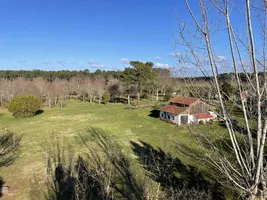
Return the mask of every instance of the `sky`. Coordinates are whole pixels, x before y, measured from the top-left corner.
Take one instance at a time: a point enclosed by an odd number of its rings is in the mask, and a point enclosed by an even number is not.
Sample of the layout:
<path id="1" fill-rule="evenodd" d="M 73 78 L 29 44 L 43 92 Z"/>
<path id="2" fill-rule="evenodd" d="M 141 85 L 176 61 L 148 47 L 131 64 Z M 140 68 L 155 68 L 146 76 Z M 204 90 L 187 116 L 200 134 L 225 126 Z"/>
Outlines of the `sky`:
<path id="1" fill-rule="evenodd" d="M 178 50 L 174 48 L 175 36 L 177 29 L 177 21 L 176 14 L 183 19 L 187 19 L 190 17 L 182 0 L 55 0 L 51 1 L 45 0 L 0 0 L 0 69 L 25 70 L 39 69 L 46 70 L 81 70 L 88 69 L 93 72 L 97 69 L 106 70 L 123 70 L 124 67 L 128 67 L 131 60 L 150 61 L 157 67 L 169 68 L 175 66 L 177 60 L 173 53 Z M 223 47 L 225 41 L 219 40 L 218 42 L 221 46 L 220 56 L 224 56 L 227 53 Z M 194 2 L 191 9 L 195 9 Z"/>

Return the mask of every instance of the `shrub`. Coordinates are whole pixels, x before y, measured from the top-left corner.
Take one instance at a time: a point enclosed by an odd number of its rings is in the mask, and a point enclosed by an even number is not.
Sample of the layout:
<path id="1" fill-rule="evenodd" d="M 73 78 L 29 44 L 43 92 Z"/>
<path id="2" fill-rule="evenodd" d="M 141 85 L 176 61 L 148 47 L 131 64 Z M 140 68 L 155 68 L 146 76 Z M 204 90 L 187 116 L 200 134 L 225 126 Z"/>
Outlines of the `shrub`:
<path id="1" fill-rule="evenodd" d="M 149 99 L 149 95 L 146 93 L 145 92 L 142 96 L 143 99 Z"/>
<path id="2" fill-rule="evenodd" d="M 110 101 L 111 97 L 110 91 L 109 93 L 107 90 L 103 96 L 103 100 L 106 105 L 109 101 Z"/>
<path id="3" fill-rule="evenodd" d="M 166 101 L 169 101 L 172 97 L 172 93 L 171 92 L 167 92 L 164 97 L 165 102 Z"/>
<path id="4" fill-rule="evenodd" d="M 200 125 L 204 125 L 206 123 L 202 120 L 200 120 L 199 123 Z"/>
<path id="5" fill-rule="evenodd" d="M 224 82 L 221 87 L 221 88 L 223 92 L 223 96 L 224 96 L 226 100 L 230 100 L 229 99 L 236 91 L 236 87 L 232 84 L 228 82 Z"/>
<path id="6" fill-rule="evenodd" d="M 8 110 L 16 117 L 31 117 L 35 116 L 37 111 L 41 108 L 41 102 L 39 98 L 34 96 L 28 95 L 25 95 L 21 96 L 17 96 L 12 99 L 8 106 Z"/>

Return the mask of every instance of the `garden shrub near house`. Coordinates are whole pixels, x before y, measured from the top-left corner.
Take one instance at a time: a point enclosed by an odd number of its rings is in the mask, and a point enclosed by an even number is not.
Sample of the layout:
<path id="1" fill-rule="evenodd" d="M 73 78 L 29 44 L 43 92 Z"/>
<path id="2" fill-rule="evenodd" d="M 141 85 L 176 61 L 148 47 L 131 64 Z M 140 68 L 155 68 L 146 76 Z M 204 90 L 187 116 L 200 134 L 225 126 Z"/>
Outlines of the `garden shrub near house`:
<path id="1" fill-rule="evenodd" d="M 17 96 L 12 99 L 8 106 L 8 110 L 16 117 L 21 117 L 25 118 L 27 117 L 31 117 L 35 116 L 38 110 L 40 110 L 41 106 L 41 102 L 39 98 L 31 95 L 24 95 L 22 96 Z"/>
<path id="2" fill-rule="evenodd" d="M 164 95 L 164 100 L 167 101 L 169 101 L 172 97 L 172 93 L 171 92 L 167 92 L 165 96 Z"/>
<path id="3" fill-rule="evenodd" d="M 199 123 L 199 125 L 204 125 L 206 123 L 202 120 L 200 120 Z"/>

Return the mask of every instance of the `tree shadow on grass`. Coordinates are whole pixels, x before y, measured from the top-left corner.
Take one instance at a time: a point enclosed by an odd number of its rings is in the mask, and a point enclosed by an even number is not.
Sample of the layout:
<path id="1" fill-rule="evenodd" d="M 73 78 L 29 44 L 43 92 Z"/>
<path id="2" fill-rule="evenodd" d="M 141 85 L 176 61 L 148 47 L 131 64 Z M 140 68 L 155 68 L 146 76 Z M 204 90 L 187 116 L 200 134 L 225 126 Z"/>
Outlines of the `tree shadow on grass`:
<path id="1" fill-rule="evenodd" d="M 2 190 L 3 187 L 5 182 L 4 181 L 2 177 L 0 177 L 0 196 L 1 198 L 3 194 L 1 193 L 3 193 Z"/>
<path id="2" fill-rule="evenodd" d="M 4 132 L 0 132 L 0 168 L 5 166 L 6 167 L 14 162 L 14 161 L 17 157 L 19 152 L 19 148 L 21 139 L 21 137 L 16 136 L 16 134 L 12 132 L 8 131 L 2 131 Z M 3 194 L 3 192 L 2 190 L 5 182 L 4 181 L 3 177 L 0 176 L 0 198 Z"/>
<path id="3" fill-rule="evenodd" d="M 40 195 L 39 199 L 43 198 L 49 200 L 71 200 L 75 199 L 75 188 L 76 178 L 72 175 L 74 174 L 73 165 L 74 165 L 73 156 L 71 153 L 66 153 L 64 149 L 62 149 L 60 145 L 58 144 L 57 144 L 51 148 L 54 148 L 51 150 L 47 156 L 47 162 L 46 171 L 47 179 L 46 186 L 47 191 L 41 190 L 43 194 L 36 194 L 35 191 L 32 191 L 32 199 L 36 199 L 37 196 Z"/>
<path id="4" fill-rule="evenodd" d="M 145 142 L 139 140 L 140 144 L 130 141 L 133 150 L 138 159 L 143 166 L 146 171 L 147 171 L 147 175 L 160 184 L 164 189 L 169 199 L 177 191 L 183 190 L 185 188 L 189 190 L 197 190 L 196 195 L 202 194 L 204 196 L 195 196 L 196 199 L 220 199 L 220 194 L 218 194 L 217 186 L 213 183 L 205 179 L 204 176 L 196 167 L 184 164 L 177 158 L 172 157 L 170 153 L 166 153 L 160 148 L 154 149 L 156 148 Z M 189 197 L 192 198 L 192 196 Z"/>
<path id="5" fill-rule="evenodd" d="M 108 180 L 113 191 L 112 198 L 115 199 L 130 199 L 134 200 L 137 199 L 141 200 L 145 199 L 145 182 L 138 179 L 132 167 L 132 162 L 130 158 L 123 152 L 121 147 L 115 140 L 108 136 L 106 132 L 101 129 L 94 128 L 87 129 L 88 136 L 82 138 L 84 143 L 87 147 L 89 153 L 88 156 L 90 159 L 90 163 L 91 169 L 95 168 L 95 171 L 101 169 L 101 180 L 107 181 Z M 87 141 L 92 141 L 96 144 L 97 148 L 95 149 L 88 145 Z"/>
<path id="6" fill-rule="evenodd" d="M 147 116 L 155 118 L 159 118 L 160 111 L 157 109 L 153 109 L 155 110 L 151 110 L 149 115 Z"/>
<path id="7" fill-rule="evenodd" d="M 35 114 L 37 115 L 41 115 L 44 111 L 45 110 L 38 110 L 38 112 L 37 110 Z"/>
<path id="8" fill-rule="evenodd" d="M 21 137 L 16 136 L 16 134 L 12 132 L 8 131 L 4 131 L 2 132 L 4 133 L 0 132 L 1 135 L 0 136 L 0 167 L 7 166 L 11 164 L 17 157 L 19 152 L 19 147 L 21 139 Z"/>
<path id="9" fill-rule="evenodd" d="M 111 97 L 110 102 L 114 103 L 118 103 L 127 104 L 128 102 L 129 101 L 125 98 L 117 97 Z"/>
<path id="10" fill-rule="evenodd" d="M 232 125 L 234 131 L 241 134 L 246 135 L 247 135 L 248 132 L 247 129 L 239 125 L 238 121 L 236 119 L 232 119 L 231 125 Z M 256 138 L 257 134 L 257 130 L 255 129 L 250 129 L 250 131 L 252 135 L 253 138 Z M 224 128 L 227 129 L 227 127 L 225 121 L 219 121 L 219 125 Z"/>
<path id="11" fill-rule="evenodd" d="M 47 162 L 48 170 L 47 192 L 42 195 L 48 200 L 66 200 L 85 199 L 94 200 L 107 199 L 105 200 L 116 199 L 143 200 L 145 199 L 145 190 L 142 184 L 138 180 L 131 167 L 131 160 L 124 154 L 119 146 L 112 138 L 108 137 L 102 129 L 89 128 L 86 134 L 81 137 L 83 143 L 87 149 L 84 157 L 80 156 L 74 161 L 72 154 L 68 154 L 60 145 L 57 145 L 53 154 L 49 158 Z M 37 194 L 33 194 L 34 199 Z"/>

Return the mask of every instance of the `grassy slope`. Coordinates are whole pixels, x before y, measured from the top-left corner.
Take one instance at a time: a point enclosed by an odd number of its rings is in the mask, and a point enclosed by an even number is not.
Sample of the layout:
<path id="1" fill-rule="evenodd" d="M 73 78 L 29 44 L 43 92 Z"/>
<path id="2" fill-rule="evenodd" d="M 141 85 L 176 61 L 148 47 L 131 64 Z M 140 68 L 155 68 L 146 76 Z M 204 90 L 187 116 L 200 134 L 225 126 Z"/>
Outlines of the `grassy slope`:
<path id="1" fill-rule="evenodd" d="M 61 140 L 66 144 L 71 146 L 77 152 L 81 150 L 80 140 L 79 135 L 82 135 L 86 127 L 92 126 L 101 128 L 107 131 L 116 137 L 120 144 L 126 149 L 130 150 L 130 140 L 137 141 L 139 139 L 152 145 L 161 147 L 164 151 L 171 151 L 174 140 L 191 148 L 197 148 L 191 134 L 186 127 L 179 127 L 162 121 L 157 118 L 149 117 L 151 109 L 149 108 L 126 110 L 125 105 L 119 104 L 99 105 L 95 104 L 94 107 L 88 103 L 84 103 L 73 101 L 69 101 L 64 109 L 56 108 L 50 110 L 44 109 L 44 113 L 33 118 L 23 119 L 17 119 L 5 110 L 0 110 L 0 129 L 8 128 L 22 136 L 21 156 L 10 166 L 0 169 L 0 173 L 4 178 L 6 182 L 11 188 L 11 193 L 15 195 L 15 199 L 28 199 L 29 193 L 36 176 L 40 180 L 45 177 L 45 156 L 48 148 L 56 133 Z M 186 163 L 195 162 L 180 155 L 180 159 Z M 197 127 L 203 133 L 207 134 L 207 126 Z M 215 125 L 216 130 L 221 129 Z"/>

